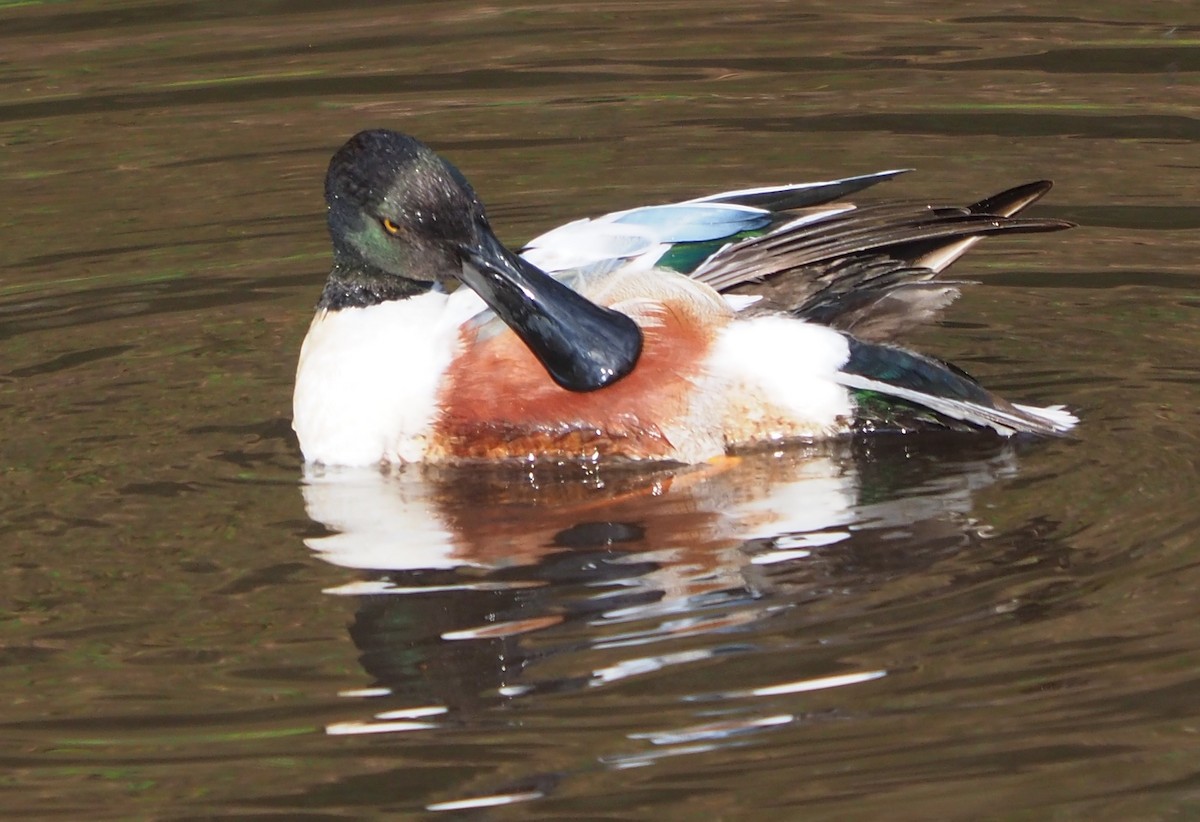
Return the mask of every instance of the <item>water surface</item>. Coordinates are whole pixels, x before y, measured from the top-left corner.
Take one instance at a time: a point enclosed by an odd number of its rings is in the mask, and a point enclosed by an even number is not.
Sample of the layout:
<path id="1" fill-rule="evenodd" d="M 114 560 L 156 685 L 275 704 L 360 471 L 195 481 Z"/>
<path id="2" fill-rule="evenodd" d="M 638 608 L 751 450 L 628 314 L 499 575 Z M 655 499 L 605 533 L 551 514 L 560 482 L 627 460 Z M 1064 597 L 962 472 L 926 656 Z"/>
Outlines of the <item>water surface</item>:
<path id="1" fill-rule="evenodd" d="M 685 3 L 0 3 L 0 569 L 1 758 L 0 806 L 11 818 L 362 818 L 449 813 L 467 806 L 498 818 L 943 818 L 1152 817 L 1197 813 L 1200 663 L 1197 365 L 1200 15 L 1191 3 L 1065 3 L 1046 10 L 983 3 Z M 473 180 L 502 236 L 515 243 L 576 216 L 730 188 L 914 167 L 880 194 L 968 201 L 1021 181 L 1051 177 L 1059 184 L 1036 213 L 1080 222 L 1074 232 L 988 241 L 954 269 L 979 284 L 913 345 L 963 366 L 1006 395 L 1031 403 L 1066 402 L 1084 418 L 1077 439 L 1025 447 L 965 437 L 891 438 L 761 453 L 698 468 L 360 472 L 304 472 L 289 426 L 293 361 L 328 263 L 320 184 L 329 154 L 354 131 L 376 125 L 411 131 L 450 157 Z"/>

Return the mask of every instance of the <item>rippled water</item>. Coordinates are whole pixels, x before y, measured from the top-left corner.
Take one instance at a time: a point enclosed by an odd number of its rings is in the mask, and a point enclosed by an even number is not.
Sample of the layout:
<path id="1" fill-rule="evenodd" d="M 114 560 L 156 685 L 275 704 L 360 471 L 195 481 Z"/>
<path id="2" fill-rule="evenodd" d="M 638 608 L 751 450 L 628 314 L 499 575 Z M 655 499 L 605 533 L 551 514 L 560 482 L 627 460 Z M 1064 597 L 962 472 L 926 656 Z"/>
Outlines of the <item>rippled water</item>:
<path id="1" fill-rule="evenodd" d="M 1200 201 L 1200 10 L 1191 2 L 1023 5 L 689 3 L 0 3 L 0 679 L 0 807 L 9 818 L 381 818 L 469 808 L 500 818 L 1149 818 L 1200 812 L 1200 667 L 1197 365 Z M 1037 213 L 1080 222 L 1071 233 L 989 241 L 955 268 L 980 283 L 915 343 L 1024 402 L 1066 402 L 1084 418 L 1078 439 L 1019 448 L 973 437 L 892 438 L 756 454 L 696 468 L 304 473 L 290 429 L 290 385 L 296 352 L 327 265 L 320 185 L 328 155 L 354 130 L 381 125 L 412 131 L 452 158 L 474 182 L 502 234 L 514 243 L 575 216 L 729 188 L 913 166 L 884 194 L 969 201 L 1013 183 L 1049 176 L 1059 183 Z"/>

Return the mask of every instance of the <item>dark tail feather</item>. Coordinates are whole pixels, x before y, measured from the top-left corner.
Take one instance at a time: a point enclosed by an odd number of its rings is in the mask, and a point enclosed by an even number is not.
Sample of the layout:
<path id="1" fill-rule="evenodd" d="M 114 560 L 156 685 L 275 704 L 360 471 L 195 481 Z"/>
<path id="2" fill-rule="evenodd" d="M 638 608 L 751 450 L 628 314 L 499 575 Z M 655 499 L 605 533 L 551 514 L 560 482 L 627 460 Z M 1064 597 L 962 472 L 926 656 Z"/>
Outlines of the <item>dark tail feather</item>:
<path id="1" fill-rule="evenodd" d="M 926 409 L 938 416 L 980 428 L 989 428 L 1004 436 L 1020 432 L 1049 436 L 1064 436 L 1078 421 L 1060 406 L 1038 408 L 1013 404 L 989 392 L 966 373 L 948 364 L 896 347 L 862 342 L 849 337 L 850 357 L 837 379 L 847 387 L 877 394 Z"/>
<path id="2" fill-rule="evenodd" d="M 1018 213 L 1042 198 L 1047 193 L 1051 190 L 1053 183 L 1049 180 L 1041 180 L 1017 186 L 982 200 L 968 207 L 972 213 L 981 214 L 991 214 L 1010 217 Z"/>
<path id="3" fill-rule="evenodd" d="M 980 201 L 967 207 L 970 213 L 978 215 L 990 215 L 1006 218 L 1011 218 L 1042 198 L 1052 187 L 1052 181 L 1042 180 L 1014 187 Z M 982 237 L 977 236 L 957 240 L 950 243 L 931 243 L 919 244 L 909 249 L 907 259 L 914 264 L 919 264 L 939 272 L 945 269 L 960 257 Z M 1059 228 L 1071 228 L 1073 224 L 1055 220 L 1042 220 L 1038 222 L 1053 224 Z M 1057 230 L 1052 227 L 1045 230 Z"/>

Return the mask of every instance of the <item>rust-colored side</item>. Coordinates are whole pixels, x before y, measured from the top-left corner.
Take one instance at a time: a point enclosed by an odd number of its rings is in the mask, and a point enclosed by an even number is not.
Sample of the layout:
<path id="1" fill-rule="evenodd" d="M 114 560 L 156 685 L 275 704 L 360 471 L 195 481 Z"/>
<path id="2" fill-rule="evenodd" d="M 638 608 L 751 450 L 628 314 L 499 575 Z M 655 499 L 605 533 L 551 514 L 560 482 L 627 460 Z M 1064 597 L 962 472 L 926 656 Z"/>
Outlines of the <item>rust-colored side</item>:
<path id="1" fill-rule="evenodd" d="M 571 459 L 604 456 L 659 459 L 671 458 L 674 446 L 663 432 L 687 413 L 696 374 L 712 340 L 713 330 L 691 312 L 673 310 L 668 304 L 649 327 L 644 327 L 644 350 L 634 371 L 612 386 L 589 393 L 570 392 L 555 384 L 517 336 L 508 330 L 487 339 L 464 338 L 464 353 L 450 366 L 441 396 L 442 412 L 430 446 L 429 459 L 485 459 L 538 457 Z"/>

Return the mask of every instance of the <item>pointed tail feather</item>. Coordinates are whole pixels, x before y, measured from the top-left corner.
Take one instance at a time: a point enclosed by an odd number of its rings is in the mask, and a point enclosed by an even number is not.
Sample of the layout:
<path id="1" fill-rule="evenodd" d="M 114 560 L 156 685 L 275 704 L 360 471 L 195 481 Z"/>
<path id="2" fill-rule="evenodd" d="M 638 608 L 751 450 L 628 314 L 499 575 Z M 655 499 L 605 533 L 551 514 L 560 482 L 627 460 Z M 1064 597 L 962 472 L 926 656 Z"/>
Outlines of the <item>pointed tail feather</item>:
<path id="1" fill-rule="evenodd" d="M 1018 213 L 1042 198 L 1052 187 L 1052 180 L 1041 180 L 1016 186 L 986 198 L 968 207 L 971 212 L 978 214 L 983 213 L 1011 217 Z"/>
<path id="2" fill-rule="evenodd" d="M 970 213 L 978 215 L 992 215 L 1010 219 L 1043 197 L 1052 187 L 1052 181 L 1042 180 L 1017 186 L 995 194 L 967 207 Z M 953 242 L 931 242 L 925 248 L 915 247 L 910 252 L 913 262 L 939 272 L 951 265 L 981 239 L 983 235 L 976 235 Z"/>

